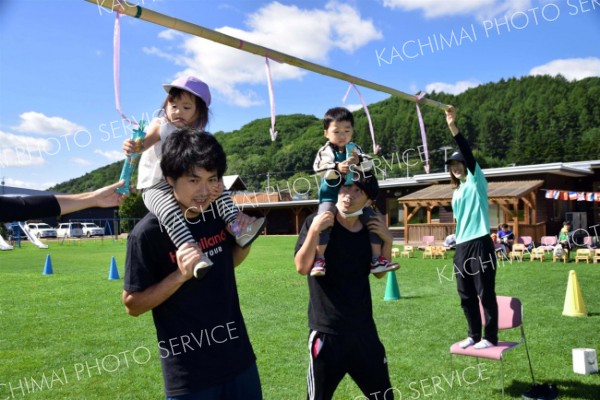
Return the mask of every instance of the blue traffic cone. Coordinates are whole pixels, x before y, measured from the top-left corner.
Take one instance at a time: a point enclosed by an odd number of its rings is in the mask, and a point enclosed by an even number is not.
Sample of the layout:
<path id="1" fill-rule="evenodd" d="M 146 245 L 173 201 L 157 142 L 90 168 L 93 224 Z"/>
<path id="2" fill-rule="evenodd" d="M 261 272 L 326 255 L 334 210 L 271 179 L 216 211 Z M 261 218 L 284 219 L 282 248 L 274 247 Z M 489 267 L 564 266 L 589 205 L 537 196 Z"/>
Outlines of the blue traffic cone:
<path id="1" fill-rule="evenodd" d="M 115 258 L 113 255 L 111 259 L 111 264 L 108 279 L 111 280 L 119 280 L 120 278 L 117 267 Z"/>
<path id="2" fill-rule="evenodd" d="M 48 275 L 53 274 L 52 264 L 50 255 L 48 254 L 46 258 L 45 264 L 43 272 L 43 275 Z"/>
<path id="3" fill-rule="evenodd" d="M 389 271 L 388 274 L 388 278 L 386 286 L 386 290 L 384 300 L 400 300 L 400 294 L 396 276 L 395 271 Z"/>

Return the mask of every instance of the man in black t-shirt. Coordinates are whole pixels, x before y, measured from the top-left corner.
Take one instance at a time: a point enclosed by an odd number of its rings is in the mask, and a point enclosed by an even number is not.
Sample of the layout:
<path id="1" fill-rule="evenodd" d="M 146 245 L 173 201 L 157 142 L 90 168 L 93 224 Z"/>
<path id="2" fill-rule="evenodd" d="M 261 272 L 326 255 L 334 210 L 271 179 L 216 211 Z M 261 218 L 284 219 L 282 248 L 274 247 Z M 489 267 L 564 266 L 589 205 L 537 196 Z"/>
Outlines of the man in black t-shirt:
<path id="1" fill-rule="evenodd" d="M 326 212 L 319 215 L 313 214 L 306 219 L 297 242 L 295 258 L 296 270 L 303 275 L 308 274 L 312 266 L 320 232 L 332 226 L 330 239 L 325 256 L 328 261 L 327 275 L 316 279 L 308 277 L 309 295 L 308 317 L 309 321 L 309 363 L 307 399 L 331 399 L 340 381 L 348 373 L 368 399 L 392 400 L 394 396 L 390 381 L 385 350 L 378 336 L 372 313 L 371 293 L 369 280 L 371 255 L 369 232 L 375 233 L 383 240 L 382 255 L 390 260 L 393 238 L 380 214 L 364 226 L 358 217 L 362 209 L 375 199 L 378 191 L 376 177 L 360 175 L 351 186 L 341 186 L 336 205 L 337 213 Z M 383 272 L 375 275 L 379 278 L 385 276 Z"/>
<path id="2" fill-rule="evenodd" d="M 128 313 L 137 316 L 151 310 L 157 334 L 159 356 L 161 360 L 166 399 L 215 400 L 224 398 L 234 400 L 260 400 L 262 396 L 256 361 L 240 308 L 234 272 L 234 267 L 240 264 L 249 253 L 249 246 L 243 249 L 238 246 L 216 211 L 212 212 L 211 203 L 213 188 L 218 185 L 226 169 L 226 158 L 222 148 L 212 135 L 192 129 L 180 129 L 169 136 L 163 145 L 161 168 L 186 218 L 182 223 L 187 224 L 202 251 L 210 257 L 214 264 L 201 279 L 194 279 L 193 269 L 200 257 L 199 249 L 189 243 L 177 249 L 155 215 L 150 213 L 138 223 L 128 238 L 123 300 Z M 242 229 L 255 219 L 242 214 L 240 221 Z"/>

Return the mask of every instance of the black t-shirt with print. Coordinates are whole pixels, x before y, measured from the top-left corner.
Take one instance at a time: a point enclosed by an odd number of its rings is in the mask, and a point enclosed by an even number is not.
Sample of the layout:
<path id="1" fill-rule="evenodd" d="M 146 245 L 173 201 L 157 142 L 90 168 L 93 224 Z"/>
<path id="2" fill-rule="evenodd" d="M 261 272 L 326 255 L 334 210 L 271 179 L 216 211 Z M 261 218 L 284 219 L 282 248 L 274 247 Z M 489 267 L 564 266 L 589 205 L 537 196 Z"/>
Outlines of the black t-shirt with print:
<path id="1" fill-rule="evenodd" d="M 368 229 L 364 227 L 360 232 L 350 232 L 336 221 L 333 226 L 325 255 L 326 265 L 326 275 L 321 277 L 308 277 L 309 297 L 308 317 L 310 329 L 332 334 L 348 334 L 359 333 L 375 329 L 375 324 L 373 319 L 371 295 L 369 278 L 370 274 L 371 248 Z M 316 214 L 307 217 L 299 236 L 295 251 L 299 250 L 304 242 L 309 228 Z"/>
<path id="2" fill-rule="evenodd" d="M 215 264 L 201 280 L 193 279 L 189 280 L 164 302 L 152 310 L 157 333 L 159 355 L 161 359 L 166 396 L 179 396 L 224 382 L 246 369 L 256 361 L 240 308 L 234 271 L 232 248 L 235 242 L 226 230 L 223 221 L 206 212 L 198 219 L 187 224 L 198 243 Z M 159 282 L 178 268 L 175 255 L 176 249 L 165 230 L 154 215 L 150 213 L 135 226 L 128 238 L 124 289 L 131 292 L 141 291 Z"/>

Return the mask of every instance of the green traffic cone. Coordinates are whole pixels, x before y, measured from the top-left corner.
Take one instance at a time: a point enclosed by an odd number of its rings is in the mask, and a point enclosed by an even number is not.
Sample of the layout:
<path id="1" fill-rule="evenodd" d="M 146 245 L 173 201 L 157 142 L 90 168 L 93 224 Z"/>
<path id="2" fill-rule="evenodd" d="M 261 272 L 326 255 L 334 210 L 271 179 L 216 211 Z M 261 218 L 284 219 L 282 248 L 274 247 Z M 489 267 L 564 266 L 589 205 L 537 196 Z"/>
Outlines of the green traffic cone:
<path id="1" fill-rule="evenodd" d="M 388 272 L 388 276 L 385 295 L 383 300 L 400 300 L 400 294 L 398 285 L 395 271 Z"/>

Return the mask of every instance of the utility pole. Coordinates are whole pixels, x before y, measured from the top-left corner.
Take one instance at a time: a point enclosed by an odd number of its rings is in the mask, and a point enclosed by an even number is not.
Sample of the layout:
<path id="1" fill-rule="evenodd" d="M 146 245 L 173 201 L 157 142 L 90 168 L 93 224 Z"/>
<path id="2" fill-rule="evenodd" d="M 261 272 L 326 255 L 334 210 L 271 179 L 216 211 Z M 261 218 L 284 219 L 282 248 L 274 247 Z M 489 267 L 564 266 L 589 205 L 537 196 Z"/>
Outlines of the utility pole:
<path id="1" fill-rule="evenodd" d="M 445 146 L 439 149 L 444 151 L 444 171 L 447 172 L 447 163 L 446 165 L 447 159 L 447 151 L 453 149 L 453 147 L 451 146 Z"/>

